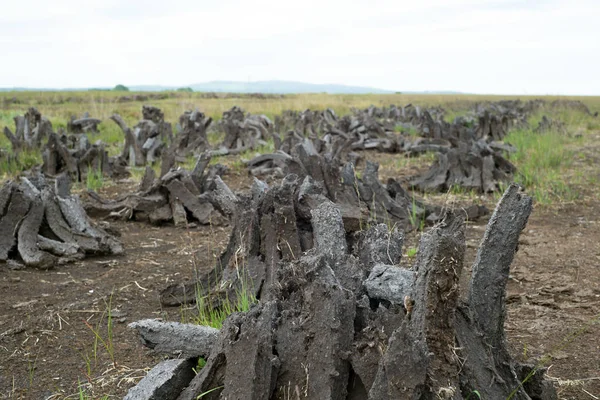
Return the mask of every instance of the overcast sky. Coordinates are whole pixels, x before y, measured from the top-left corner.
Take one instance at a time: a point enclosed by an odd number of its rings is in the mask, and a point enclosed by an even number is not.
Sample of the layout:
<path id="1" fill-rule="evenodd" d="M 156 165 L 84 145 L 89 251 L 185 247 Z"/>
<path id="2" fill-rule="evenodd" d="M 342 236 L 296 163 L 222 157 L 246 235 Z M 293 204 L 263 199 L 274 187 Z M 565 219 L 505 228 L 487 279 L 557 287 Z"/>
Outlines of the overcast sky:
<path id="1" fill-rule="evenodd" d="M 257 81 L 262 80 L 290 80 L 314 83 L 335 83 L 403 91 L 452 90 L 475 93 L 522 94 L 577 94 L 600 95 L 600 0 L 447 0 L 339 1 L 315 0 L 290 1 L 250 0 L 193 1 L 135 0 L 6 0 L 0 11 L 0 87 L 43 87 L 62 88 L 149 84 L 179 86 L 215 80 Z"/>

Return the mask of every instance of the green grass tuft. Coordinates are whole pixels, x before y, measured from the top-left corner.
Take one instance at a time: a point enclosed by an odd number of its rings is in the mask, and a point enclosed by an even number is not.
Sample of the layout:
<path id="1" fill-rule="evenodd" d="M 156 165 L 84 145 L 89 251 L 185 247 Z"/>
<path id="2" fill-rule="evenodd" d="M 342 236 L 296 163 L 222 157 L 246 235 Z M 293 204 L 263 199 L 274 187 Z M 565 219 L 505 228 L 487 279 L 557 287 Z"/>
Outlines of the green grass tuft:
<path id="1" fill-rule="evenodd" d="M 101 169 L 94 169 L 90 166 L 86 178 L 86 185 L 87 189 L 96 191 L 104 186 L 104 178 L 103 173 Z"/>
<path id="2" fill-rule="evenodd" d="M 577 192 L 570 186 L 565 177 L 565 171 L 571 166 L 574 152 L 567 147 L 575 140 L 566 135 L 555 132 L 549 132 L 540 134 L 528 129 L 513 131 L 505 138 L 505 142 L 512 144 L 517 148 L 517 152 L 511 155 L 510 159 L 517 167 L 515 181 L 527 188 L 537 202 L 541 204 L 551 204 L 554 200 L 563 201 L 570 201 L 577 198 Z"/>
<path id="3" fill-rule="evenodd" d="M 407 249 L 406 257 L 411 259 L 415 257 L 417 255 L 418 249 L 415 247 L 411 247 Z"/>
<path id="4" fill-rule="evenodd" d="M 257 303 L 257 300 L 248 288 L 247 279 L 241 278 L 242 286 L 236 293 L 236 300 L 231 300 L 227 297 L 218 307 L 214 307 L 211 298 L 199 294 L 201 288 L 198 288 L 196 302 L 198 314 L 192 321 L 198 325 L 209 326 L 220 330 L 225 319 L 230 315 L 237 312 L 247 312 L 253 304 Z"/>
<path id="5" fill-rule="evenodd" d="M 31 168 L 42 163 L 42 155 L 39 149 L 26 149 L 14 154 L 10 151 L 7 153 L 0 153 L 0 178 L 4 179 L 17 176 L 20 172 Z"/>

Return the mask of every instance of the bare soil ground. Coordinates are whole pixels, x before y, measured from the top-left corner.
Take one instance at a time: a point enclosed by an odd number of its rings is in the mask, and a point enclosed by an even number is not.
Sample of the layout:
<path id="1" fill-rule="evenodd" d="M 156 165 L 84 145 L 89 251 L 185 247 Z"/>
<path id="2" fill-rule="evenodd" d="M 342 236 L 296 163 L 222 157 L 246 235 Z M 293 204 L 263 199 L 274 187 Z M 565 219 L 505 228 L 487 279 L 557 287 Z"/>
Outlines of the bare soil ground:
<path id="1" fill-rule="evenodd" d="M 146 318 L 162 318 L 176 321 L 189 320 L 195 310 L 182 308 L 161 308 L 157 292 L 171 283 L 192 279 L 195 269 L 205 270 L 212 267 L 215 257 L 226 245 L 230 227 L 191 227 L 183 229 L 166 226 L 159 228 L 136 222 L 111 222 L 112 226 L 120 231 L 126 252 L 120 257 L 88 259 L 48 271 L 12 270 L 0 265 L 0 398 L 31 399 L 80 398 L 80 392 L 85 393 L 85 398 L 120 398 L 162 358 L 141 346 L 133 330 L 127 329 L 127 323 Z M 518 360 L 539 360 L 547 355 L 548 375 L 554 379 L 561 399 L 594 399 L 600 397 L 600 292 L 600 200 L 591 192 L 575 203 L 535 209 L 521 238 L 519 249 L 512 267 L 512 279 L 508 288 L 508 317 L 505 325 L 510 346 Z M 487 221 L 483 220 L 468 225 L 468 264 L 473 260 Z M 385 156 L 369 154 L 382 164 L 382 178 L 414 174 L 415 165 L 404 165 L 405 169 L 394 173 L 387 166 Z M 246 190 L 252 180 L 243 172 L 234 172 L 224 179 L 235 190 Z M 104 195 L 115 195 L 131 188 L 126 183 L 103 189 Z M 405 250 L 417 246 L 419 233 L 413 231 L 407 235 Z M 111 308 L 112 333 L 108 328 L 106 311 Z M 483 200 L 493 209 L 494 199 L 489 197 Z M 588 152 L 590 157 L 598 157 L 596 149 Z M 409 264 L 412 260 L 405 256 L 404 263 Z M 95 329 L 102 340 L 96 340 Z"/>

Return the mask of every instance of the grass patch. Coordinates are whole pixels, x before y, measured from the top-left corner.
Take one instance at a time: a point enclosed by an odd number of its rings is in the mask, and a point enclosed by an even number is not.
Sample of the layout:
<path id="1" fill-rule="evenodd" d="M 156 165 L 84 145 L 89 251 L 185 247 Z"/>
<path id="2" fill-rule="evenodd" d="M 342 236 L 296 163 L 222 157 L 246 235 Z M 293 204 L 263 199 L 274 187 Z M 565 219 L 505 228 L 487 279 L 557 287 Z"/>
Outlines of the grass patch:
<path id="1" fill-rule="evenodd" d="M 248 150 L 239 154 L 239 157 L 245 159 L 249 159 L 253 158 L 258 155 L 267 154 L 273 153 L 275 150 L 275 146 L 273 140 L 268 140 L 265 144 L 257 146 L 256 148 Z"/>
<path id="2" fill-rule="evenodd" d="M 416 257 L 418 250 L 416 247 L 411 247 L 407 249 L 406 257 L 410 259 L 412 259 L 415 257 Z"/>
<path id="3" fill-rule="evenodd" d="M 137 182 L 141 182 L 145 174 L 146 167 L 128 167 L 129 173 L 130 171 L 131 179 Z M 156 177 L 160 177 L 161 169 L 161 160 L 156 160 L 158 161 L 151 165 L 151 167 L 154 170 Z M 192 158 L 188 159 L 184 167 L 187 169 L 192 170 L 195 165 L 196 159 L 192 157 Z"/>
<path id="4" fill-rule="evenodd" d="M 110 399 L 109 395 L 105 395 L 100 397 L 95 396 L 92 394 L 88 393 L 88 392 L 84 386 L 80 383 L 78 389 L 77 397 L 76 398 L 80 400 L 91 400 L 95 399 L 104 400 L 108 400 Z"/>
<path id="5" fill-rule="evenodd" d="M 206 361 L 203 357 L 199 357 L 196 365 L 193 369 L 196 374 L 198 374 L 202 368 L 206 365 Z"/>
<path id="6" fill-rule="evenodd" d="M 4 179 L 17 176 L 20 172 L 31 168 L 42 163 L 42 155 L 39 149 L 28 149 L 15 153 L 9 152 L 6 156 L 2 153 L 0 153 L 0 178 Z"/>
<path id="7" fill-rule="evenodd" d="M 450 194 L 458 196 L 465 196 L 468 198 L 476 198 L 480 195 L 479 194 L 475 189 L 469 189 L 456 184 L 454 184 L 450 186 L 449 191 Z"/>
<path id="8" fill-rule="evenodd" d="M 223 140 L 225 136 L 226 135 L 222 132 L 218 131 L 211 131 L 207 132 L 207 138 L 210 144 L 215 147 L 219 145 Z M 211 126 L 215 124 L 214 120 Z"/>
<path id="9" fill-rule="evenodd" d="M 108 303 L 105 303 L 106 307 L 104 312 L 102 314 L 98 323 L 94 328 L 87 320 L 84 320 L 85 325 L 94 333 L 94 341 L 92 349 L 92 355 L 95 363 L 97 360 L 99 344 L 103 346 L 110 358 L 114 366 L 116 367 L 116 362 L 114 349 L 113 334 L 112 302 L 113 293 L 109 297 Z M 101 331 L 101 325 L 105 315 L 107 319 L 106 334 L 105 336 Z M 89 363 L 87 367 L 88 372 L 92 372 Z M 87 359 L 91 361 L 91 358 Z"/>
<path id="10" fill-rule="evenodd" d="M 265 154 L 269 154 L 274 153 L 275 149 L 273 140 L 268 140 L 266 143 L 255 148 L 244 151 L 236 155 L 218 156 L 211 157 L 210 165 L 219 163 L 223 164 L 230 168 L 233 172 L 240 173 L 244 173 L 246 170 L 246 161 L 250 160 L 257 156 Z M 194 164 L 189 164 L 193 170 L 193 167 L 196 159 L 194 157 Z"/>
<path id="11" fill-rule="evenodd" d="M 554 201 L 570 201 L 577 198 L 577 193 L 566 180 L 565 173 L 572 163 L 574 152 L 567 147 L 576 139 L 571 138 L 566 135 L 551 131 L 546 133 L 538 134 L 529 129 L 524 130 L 514 130 L 505 138 L 505 142 L 512 144 L 517 148 L 517 152 L 509 156 L 510 160 L 517 166 L 517 172 L 514 180 L 527 188 L 537 202 L 541 204 L 548 204 Z"/>
<path id="12" fill-rule="evenodd" d="M 465 109 L 447 109 L 443 117 L 444 120 L 449 123 L 453 123 L 456 118 L 460 117 L 464 117 L 468 116 L 471 112 L 468 108 L 463 108 Z"/>
<path id="13" fill-rule="evenodd" d="M 201 290 L 198 290 L 197 299 L 196 303 L 198 314 L 192 321 L 198 325 L 209 326 L 220 330 L 225 319 L 230 315 L 237 312 L 245 312 L 249 310 L 251 306 L 257 302 L 257 300 L 248 288 L 246 280 L 243 279 L 241 288 L 236 293 L 236 298 L 234 301 L 227 298 L 221 303 L 219 307 L 214 307 L 212 299 L 208 296 L 203 296 L 199 294 Z"/>
<path id="14" fill-rule="evenodd" d="M 90 166 L 87 173 L 86 178 L 86 186 L 88 190 L 92 190 L 96 191 L 104 186 L 104 177 L 101 168 L 94 169 Z"/>
<path id="15" fill-rule="evenodd" d="M 415 157 L 399 156 L 392 159 L 395 163 L 395 167 L 398 169 L 407 169 L 415 167 L 421 167 L 425 166 L 430 165 L 437 160 L 437 153 L 433 152 L 428 152 Z"/>
<path id="16" fill-rule="evenodd" d="M 596 131 L 600 130 L 600 119 L 595 119 L 587 122 L 586 127 L 586 129 L 592 131 Z"/>
<path id="17" fill-rule="evenodd" d="M 120 150 L 125 142 L 125 138 L 123 133 L 116 123 L 110 120 L 105 120 L 98 125 L 98 133 L 89 134 L 90 141 L 93 142 L 100 140 L 108 145 L 107 149 L 109 152 L 109 156 L 114 156 L 120 154 Z"/>
<path id="18" fill-rule="evenodd" d="M 419 137 L 419 132 L 417 128 L 413 126 L 406 126 L 401 124 L 394 126 L 394 131 L 398 133 L 404 133 L 411 137 L 416 138 L 414 137 Z"/>

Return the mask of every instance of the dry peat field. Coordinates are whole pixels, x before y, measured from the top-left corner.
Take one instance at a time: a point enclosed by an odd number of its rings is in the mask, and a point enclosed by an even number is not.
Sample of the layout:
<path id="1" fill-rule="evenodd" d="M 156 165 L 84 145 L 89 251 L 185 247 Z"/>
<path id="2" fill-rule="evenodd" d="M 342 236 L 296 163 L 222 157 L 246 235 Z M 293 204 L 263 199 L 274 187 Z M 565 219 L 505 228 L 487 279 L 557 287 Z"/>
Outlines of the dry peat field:
<path id="1" fill-rule="evenodd" d="M 0 128 L 10 129 L 0 139 L 0 235 L 0 399 L 120 399 L 163 359 L 179 359 L 176 383 L 170 382 L 171 398 L 489 399 L 600 399 L 600 197 L 600 98 L 388 95 L 223 95 L 192 93 L 30 92 L 0 94 Z M 186 349 L 178 340 L 178 330 L 145 338 L 155 349 L 145 347 L 130 323 L 151 318 L 223 328 L 185 337 Z M 130 398 L 147 398 L 132 390 Z"/>

